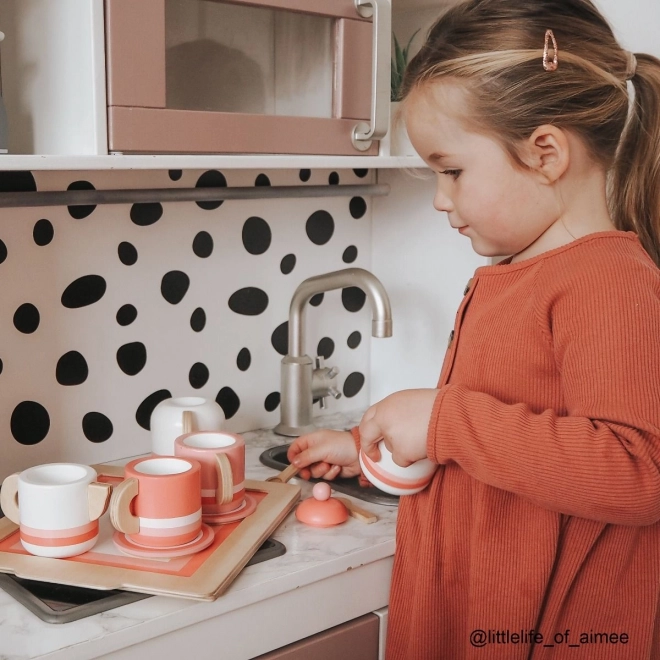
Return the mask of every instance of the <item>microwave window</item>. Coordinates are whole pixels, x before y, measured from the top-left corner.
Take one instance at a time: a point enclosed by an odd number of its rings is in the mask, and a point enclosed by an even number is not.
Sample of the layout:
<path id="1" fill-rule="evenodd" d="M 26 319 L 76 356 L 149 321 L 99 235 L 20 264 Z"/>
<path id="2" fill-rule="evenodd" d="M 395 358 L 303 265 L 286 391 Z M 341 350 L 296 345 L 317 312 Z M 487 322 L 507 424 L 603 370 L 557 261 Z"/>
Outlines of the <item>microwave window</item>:
<path id="1" fill-rule="evenodd" d="M 333 110 L 334 42 L 334 19 L 267 8 L 228 4 L 212 0 L 166 0 L 166 107 L 172 109 L 330 118 Z"/>

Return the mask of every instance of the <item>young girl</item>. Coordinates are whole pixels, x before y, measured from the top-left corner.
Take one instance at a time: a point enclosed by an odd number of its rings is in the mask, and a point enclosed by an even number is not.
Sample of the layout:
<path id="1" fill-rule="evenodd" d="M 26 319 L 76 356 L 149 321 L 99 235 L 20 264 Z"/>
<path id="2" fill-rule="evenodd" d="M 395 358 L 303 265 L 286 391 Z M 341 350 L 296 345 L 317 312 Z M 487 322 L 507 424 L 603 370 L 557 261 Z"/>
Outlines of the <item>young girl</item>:
<path id="1" fill-rule="evenodd" d="M 608 24 L 589 0 L 467 0 L 440 17 L 406 72 L 404 118 L 414 147 L 438 177 L 434 205 L 482 256 L 510 256 L 496 265 L 479 267 L 466 289 L 436 389 L 399 391 L 371 407 L 352 433 L 323 430 L 296 439 L 288 453 L 305 478 L 359 475 L 358 446 L 376 460 L 380 438 L 402 466 L 427 456 L 440 466 L 428 489 L 400 500 L 387 644 L 388 660 L 553 659 L 660 659 L 660 261 L 660 61 L 646 54 L 631 55 L 618 45 Z"/>

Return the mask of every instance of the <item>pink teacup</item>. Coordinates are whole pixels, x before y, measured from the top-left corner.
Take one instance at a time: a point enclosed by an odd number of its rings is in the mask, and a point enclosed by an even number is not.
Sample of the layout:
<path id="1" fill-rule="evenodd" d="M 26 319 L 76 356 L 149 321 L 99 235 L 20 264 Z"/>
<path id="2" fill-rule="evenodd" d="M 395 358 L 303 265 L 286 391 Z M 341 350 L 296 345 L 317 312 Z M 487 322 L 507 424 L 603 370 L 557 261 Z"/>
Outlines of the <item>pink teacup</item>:
<path id="1" fill-rule="evenodd" d="M 204 515 L 216 515 L 230 513 L 240 508 L 245 502 L 245 441 L 240 435 L 222 431 L 196 431 L 178 437 L 175 441 L 175 456 L 196 460 L 201 464 L 202 494 L 202 510 Z"/>

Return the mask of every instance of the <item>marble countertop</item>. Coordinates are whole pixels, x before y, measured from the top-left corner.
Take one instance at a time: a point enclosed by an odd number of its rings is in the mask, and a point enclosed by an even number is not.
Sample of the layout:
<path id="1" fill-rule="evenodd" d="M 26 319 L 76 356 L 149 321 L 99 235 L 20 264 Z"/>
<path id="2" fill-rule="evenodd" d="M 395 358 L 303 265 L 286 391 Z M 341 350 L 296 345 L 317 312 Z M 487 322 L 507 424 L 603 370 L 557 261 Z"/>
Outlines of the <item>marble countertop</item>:
<path id="1" fill-rule="evenodd" d="M 286 545 L 285 555 L 245 568 L 222 596 L 212 603 L 175 598 L 155 596 L 77 621 L 63 624 L 45 623 L 0 589 L 0 660 L 23 660 L 46 657 L 56 659 L 92 658 L 181 629 L 292 591 L 392 556 L 394 552 L 394 537 L 397 508 L 355 500 L 361 505 L 379 516 L 378 522 L 368 525 L 352 518 L 337 527 L 325 529 L 312 528 L 299 523 L 292 512 L 271 537 Z M 246 475 L 248 479 L 264 480 L 277 472 L 259 463 L 259 455 L 266 449 L 289 442 L 287 438 L 276 435 L 269 429 L 242 433 L 246 441 Z M 347 428 L 360 421 L 362 410 L 351 413 L 336 413 L 322 418 L 322 425 L 328 428 Z M 311 496 L 311 484 L 298 479 L 291 481 L 302 485 L 302 498 Z"/>

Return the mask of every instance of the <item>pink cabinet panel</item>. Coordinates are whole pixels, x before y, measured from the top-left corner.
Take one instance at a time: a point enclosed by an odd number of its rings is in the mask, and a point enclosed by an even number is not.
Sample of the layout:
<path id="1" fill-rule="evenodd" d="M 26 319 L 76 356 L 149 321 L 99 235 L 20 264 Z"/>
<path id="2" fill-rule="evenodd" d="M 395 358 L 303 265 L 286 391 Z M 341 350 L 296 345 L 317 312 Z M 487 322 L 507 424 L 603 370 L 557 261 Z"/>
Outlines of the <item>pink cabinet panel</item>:
<path id="1" fill-rule="evenodd" d="M 371 138 L 359 139 L 376 121 L 376 86 L 372 62 L 378 59 L 379 80 L 389 79 L 390 59 L 373 27 L 389 37 L 389 5 L 382 0 L 357 0 L 363 4 L 378 3 L 379 12 L 358 11 L 355 0 L 139 0 L 105 0 L 106 52 L 109 151 L 131 153 L 272 153 L 349 155 L 377 155 L 379 132 L 372 128 Z"/>

